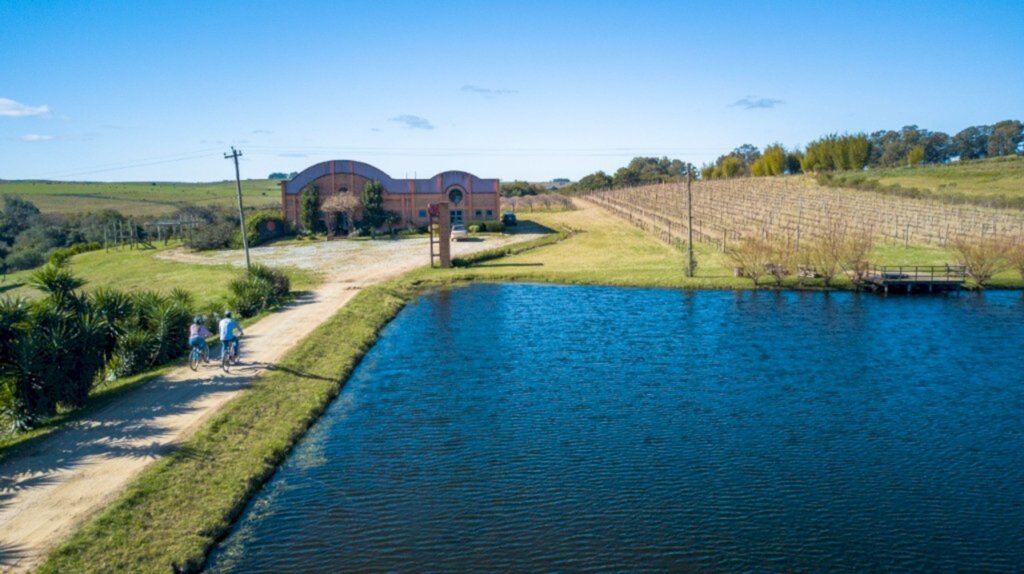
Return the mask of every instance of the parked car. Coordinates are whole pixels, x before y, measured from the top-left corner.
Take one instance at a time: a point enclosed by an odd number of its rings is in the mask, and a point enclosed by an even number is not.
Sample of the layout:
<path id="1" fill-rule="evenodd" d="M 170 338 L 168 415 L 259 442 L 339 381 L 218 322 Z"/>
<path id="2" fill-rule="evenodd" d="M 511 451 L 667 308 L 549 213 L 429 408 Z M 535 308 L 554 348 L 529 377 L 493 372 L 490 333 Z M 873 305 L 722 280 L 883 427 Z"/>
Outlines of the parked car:
<path id="1" fill-rule="evenodd" d="M 503 225 L 508 226 L 513 226 L 517 225 L 517 221 L 515 213 L 507 212 L 502 215 L 502 221 Z"/>
<path id="2" fill-rule="evenodd" d="M 451 241 L 460 241 L 469 239 L 469 234 L 464 224 L 453 224 L 451 228 L 450 237 Z"/>

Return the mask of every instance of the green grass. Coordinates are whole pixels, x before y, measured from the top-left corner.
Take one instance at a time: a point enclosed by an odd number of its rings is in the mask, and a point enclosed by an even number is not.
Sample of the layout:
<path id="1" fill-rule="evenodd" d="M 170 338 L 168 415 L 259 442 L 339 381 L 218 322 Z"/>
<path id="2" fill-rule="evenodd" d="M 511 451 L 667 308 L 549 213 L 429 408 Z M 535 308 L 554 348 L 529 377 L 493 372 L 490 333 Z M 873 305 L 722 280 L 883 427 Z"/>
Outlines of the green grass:
<path id="1" fill-rule="evenodd" d="M 437 280 L 443 277 L 456 280 L 517 281 L 547 282 L 571 284 L 592 284 L 694 288 L 744 288 L 744 281 L 734 278 L 726 257 L 709 246 L 695 245 L 695 254 L 699 263 L 696 278 L 684 277 L 686 256 L 682 251 L 665 244 L 599 208 L 589 206 L 577 210 L 530 214 L 528 219 L 552 229 L 566 229 L 574 231 L 572 236 L 553 245 L 451 271 L 424 269 L 413 276 L 426 280 Z"/>
<path id="2" fill-rule="evenodd" d="M 832 176 L 836 183 L 851 185 L 859 188 L 900 195 L 915 196 L 952 202 L 1024 208 L 1024 157 L 1011 156 L 938 165 L 891 168 L 878 168 L 856 173 L 839 173 Z"/>
<path id="3" fill-rule="evenodd" d="M 154 182 L 116 183 L 38 181 L 0 181 L 0 196 L 7 194 L 14 195 L 32 202 L 44 213 L 67 214 L 114 209 L 128 216 L 148 216 L 166 214 L 186 205 L 217 205 L 231 207 L 236 205 L 236 186 L 234 181 L 202 183 Z M 242 184 L 243 202 L 247 208 L 271 207 L 281 209 L 280 189 L 276 180 L 244 180 Z"/>
<path id="4" fill-rule="evenodd" d="M 698 266 L 695 278 L 684 277 L 686 255 L 682 250 L 667 245 L 635 227 L 599 208 L 587 207 L 574 211 L 532 214 L 531 220 L 553 229 L 571 229 L 577 232 L 556 244 L 493 260 L 486 260 L 452 270 L 422 269 L 411 275 L 423 281 L 516 281 L 644 287 L 648 286 L 690 289 L 749 289 L 753 287 L 751 280 L 733 277 L 734 265 L 725 254 L 708 245 L 696 243 L 694 251 Z M 940 265 L 957 262 L 953 251 L 935 247 L 888 242 L 877 245 L 869 260 L 878 265 Z M 1024 282 L 1016 271 L 1006 271 L 992 281 L 992 287 L 1021 288 Z M 788 288 L 823 288 L 822 280 L 788 278 L 782 284 Z M 843 276 L 835 281 L 835 288 L 852 288 L 851 282 Z M 762 278 L 761 286 L 769 287 L 769 278 Z M 476 259 L 486 259 L 485 254 L 477 254 Z"/>
<path id="5" fill-rule="evenodd" d="M 86 280 L 85 290 L 90 290 L 102 287 L 116 288 L 129 291 L 156 289 L 165 293 L 177 287 L 192 292 L 197 306 L 201 308 L 208 304 L 226 299 L 228 292 L 228 283 L 243 272 L 240 268 L 229 265 L 206 265 L 163 260 L 155 256 L 162 251 L 176 247 L 173 242 L 167 247 L 160 246 L 151 250 L 100 250 L 77 255 L 72 258 L 70 264 L 75 274 Z M 41 293 L 26 283 L 34 270 L 27 270 L 10 274 L 0 286 L 0 296 L 41 297 Z M 286 268 L 294 291 L 308 290 L 319 282 L 319 275 L 312 271 L 295 268 Z"/>
<path id="6" fill-rule="evenodd" d="M 297 440 L 325 409 L 380 331 L 416 292 L 414 283 L 400 280 L 364 290 L 296 347 L 274 368 L 221 410 L 212 420 L 176 451 L 149 467 L 112 505 L 84 525 L 50 555 L 40 572 L 169 572 L 174 565 L 187 571 L 198 571 L 211 547 L 224 535 L 249 498 L 261 487 Z"/>

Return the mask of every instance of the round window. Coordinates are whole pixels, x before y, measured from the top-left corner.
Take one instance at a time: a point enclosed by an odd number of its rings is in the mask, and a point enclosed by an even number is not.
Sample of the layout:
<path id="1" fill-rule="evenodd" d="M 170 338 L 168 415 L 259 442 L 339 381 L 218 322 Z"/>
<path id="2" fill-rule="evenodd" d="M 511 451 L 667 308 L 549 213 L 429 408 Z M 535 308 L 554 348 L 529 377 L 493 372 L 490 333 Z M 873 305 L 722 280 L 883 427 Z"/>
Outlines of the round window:
<path id="1" fill-rule="evenodd" d="M 454 188 L 449 191 L 448 196 L 450 202 L 455 205 L 459 205 L 463 199 L 463 190 L 456 188 Z"/>

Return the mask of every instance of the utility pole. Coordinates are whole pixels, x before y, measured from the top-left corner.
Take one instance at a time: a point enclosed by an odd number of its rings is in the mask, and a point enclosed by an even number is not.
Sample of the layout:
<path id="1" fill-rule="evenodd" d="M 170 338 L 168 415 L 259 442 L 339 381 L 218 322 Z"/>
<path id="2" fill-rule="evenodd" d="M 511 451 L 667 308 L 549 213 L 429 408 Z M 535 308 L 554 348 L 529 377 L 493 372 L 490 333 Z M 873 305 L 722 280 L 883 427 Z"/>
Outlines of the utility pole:
<path id="1" fill-rule="evenodd" d="M 225 159 L 233 159 L 236 173 L 236 186 L 238 206 L 240 221 L 242 238 L 245 255 L 247 272 L 251 272 L 251 266 L 244 215 L 240 180 L 240 176 L 238 159 L 243 153 L 232 146 L 230 154 L 224 153 Z"/>
<path id="2" fill-rule="evenodd" d="M 688 235 L 687 248 L 687 253 L 688 259 L 686 273 L 686 277 L 693 277 L 695 269 L 693 250 L 693 235 L 692 230 L 693 224 L 691 183 L 693 166 L 688 163 L 686 167 L 687 179 L 687 192 L 688 200 L 687 204 L 688 212 L 688 225 L 687 231 Z"/>

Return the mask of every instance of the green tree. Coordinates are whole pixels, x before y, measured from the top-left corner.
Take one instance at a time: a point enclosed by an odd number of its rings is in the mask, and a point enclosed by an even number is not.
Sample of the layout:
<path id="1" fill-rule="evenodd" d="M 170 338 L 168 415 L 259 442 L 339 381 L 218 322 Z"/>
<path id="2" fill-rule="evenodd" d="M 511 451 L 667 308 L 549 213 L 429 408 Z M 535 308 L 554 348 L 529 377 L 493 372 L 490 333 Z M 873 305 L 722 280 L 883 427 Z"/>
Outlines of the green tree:
<path id="1" fill-rule="evenodd" d="M 988 141 L 991 131 L 990 126 L 974 126 L 966 128 L 953 136 L 951 146 L 955 153 L 959 154 L 961 160 L 977 159 L 986 156 L 988 145 Z"/>
<path id="2" fill-rule="evenodd" d="M 537 195 L 546 192 L 542 186 L 519 180 L 501 183 L 501 195 L 505 197 L 521 197 L 529 195 Z"/>
<path id="3" fill-rule="evenodd" d="M 908 152 L 907 161 L 908 166 L 914 166 L 923 163 L 925 158 L 925 146 L 922 144 L 917 144 Z"/>
<path id="4" fill-rule="evenodd" d="M 300 207 L 299 222 L 302 228 L 309 232 L 313 232 L 317 231 L 320 223 L 319 218 L 320 205 L 319 190 L 317 186 L 308 186 L 303 188 L 300 194 Z"/>
<path id="5" fill-rule="evenodd" d="M 776 143 L 766 147 L 763 153 L 759 159 L 755 160 L 751 166 L 751 173 L 755 176 L 774 176 L 786 174 L 787 160 L 787 155 L 783 145 Z"/>
<path id="6" fill-rule="evenodd" d="M 993 125 L 991 134 L 988 139 L 986 149 L 988 157 L 994 157 L 1012 155 L 1017 152 L 1018 148 L 1024 139 L 1024 124 L 1017 120 L 1004 120 Z"/>
<path id="7" fill-rule="evenodd" d="M 364 226 L 373 229 L 381 226 L 386 221 L 386 214 L 383 201 L 383 186 L 380 181 L 375 180 L 367 182 L 361 194 L 361 201 L 363 209 L 363 218 L 362 222 Z"/>
<path id="8" fill-rule="evenodd" d="M 598 171 L 580 179 L 574 186 L 574 188 L 583 191 L 592 191 L 611 188 L 613 184 L 613 178 L 602 171 Z"/>

